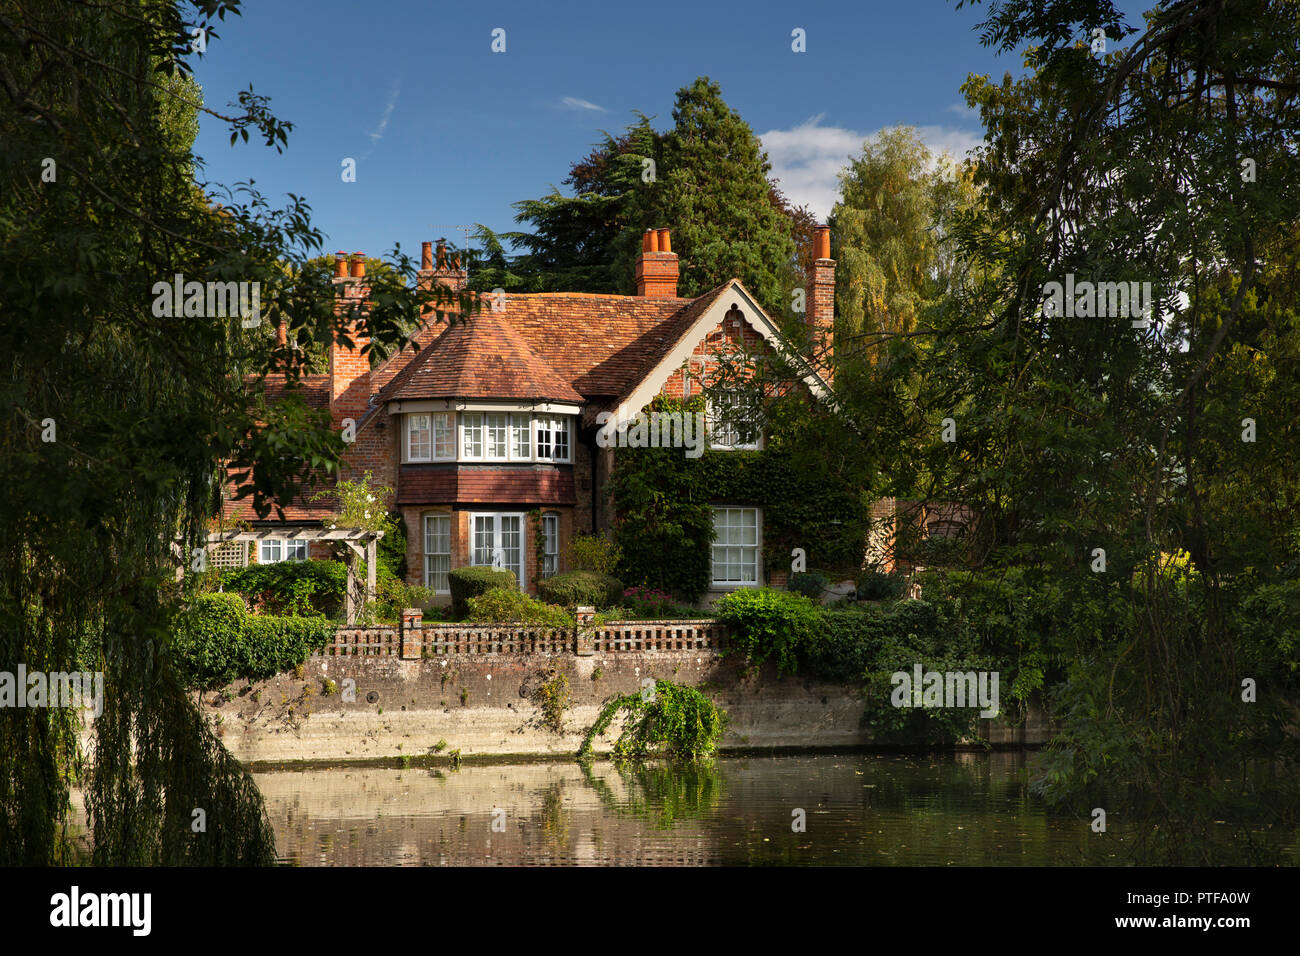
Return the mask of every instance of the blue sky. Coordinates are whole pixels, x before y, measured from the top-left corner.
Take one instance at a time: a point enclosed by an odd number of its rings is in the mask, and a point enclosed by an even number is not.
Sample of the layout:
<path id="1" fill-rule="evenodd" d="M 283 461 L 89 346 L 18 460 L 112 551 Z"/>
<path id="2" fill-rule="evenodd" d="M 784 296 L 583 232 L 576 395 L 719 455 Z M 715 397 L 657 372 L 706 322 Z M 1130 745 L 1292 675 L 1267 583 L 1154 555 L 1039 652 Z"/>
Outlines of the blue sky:
<path id="1" fill-rule="evenodd" d="M 1019 56 L 994 57 L 973 32 L 986 7 L 955 8 L 948 0 L 902 0 L 807 4 L 676 2 L 487 3 L 248 0 L 242 16 L 227 19 L 194 67 L 208 106 L 221 111 L 248 85 L 270 98 L 275 115 L 296 124 L 283 155 L 253 139 L 231 146 L 225 124 L 205 115 L 196 147 L 211 182 L 229 184 L 250 179 L 276 205 L 291 191 L 309 201 L 328 250 L 382 254 L 396 243 L 416 255 L 420 241 L 445 236 L 459 242 L 454 224 L 481 222 L 497 230 L 514 228 L 512 203 L 560 187 L 571 163 L 587 154 L 603 129 L 618 133 L 640 110 L 668 129 L 675 92 L 702 73 L 720 83 L 724 97 L 761 137 L 786 194 L 824 217 L 835 201 L 835 174 L 868 135 L 895 123 L 917 126 L 926 143 L 958 153 L 983 138 L 977 118 L 965 109 L 959 87 L 970 72 L 1001 76 L 1020 67 Z M 356 182 L 341 181 L 343 159 L 356 159 Z M 806 53 L 791 51 L 793 29 L 806 31 Z M 505 53 L 492 53 L 493 29 L 505 29 Z"/>

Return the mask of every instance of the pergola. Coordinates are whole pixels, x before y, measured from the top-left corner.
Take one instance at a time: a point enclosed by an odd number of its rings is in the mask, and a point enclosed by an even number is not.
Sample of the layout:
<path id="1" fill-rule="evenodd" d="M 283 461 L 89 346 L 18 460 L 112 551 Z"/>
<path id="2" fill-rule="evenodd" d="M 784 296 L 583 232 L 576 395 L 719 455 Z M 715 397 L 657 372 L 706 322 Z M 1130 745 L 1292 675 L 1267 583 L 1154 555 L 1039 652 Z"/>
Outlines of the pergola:
<path id="1" fill-rule="evenodd" d="M 249 531 L 236 529 L 209 533 L 207 540 L 209 547 L 235 542 L 255 542 L 268 538 L 295 540 L 340 542 L 348 547 L 346 557 L 347 581 L 345 591 L 345 619 L 348 624 L 356 624 L 359 608 L 374 602 L 376 594 L 376 544 L 385 532 L 351 528 L 324 529 L 320 527 L 287 525 Z M 356 558 L 364 559 L 368 568 L 364 595 L 359 592 L 356 570 Z"/>

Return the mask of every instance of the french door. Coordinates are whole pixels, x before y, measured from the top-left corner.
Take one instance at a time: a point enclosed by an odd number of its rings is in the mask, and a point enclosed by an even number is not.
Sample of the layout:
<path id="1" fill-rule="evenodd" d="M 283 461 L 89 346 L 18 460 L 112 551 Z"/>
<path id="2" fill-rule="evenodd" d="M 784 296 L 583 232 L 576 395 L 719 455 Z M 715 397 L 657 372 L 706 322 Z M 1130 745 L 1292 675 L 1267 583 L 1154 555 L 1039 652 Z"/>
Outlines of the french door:
<path id="1" fill-rule="evenodd" d="M 525 580 L 525 554 L 524 513 L 476 513 L 471 516 L 472 520 L 473 545 L 471 557 L 473 565 L 493 565 L 512 570 L 521 586 Z"/>

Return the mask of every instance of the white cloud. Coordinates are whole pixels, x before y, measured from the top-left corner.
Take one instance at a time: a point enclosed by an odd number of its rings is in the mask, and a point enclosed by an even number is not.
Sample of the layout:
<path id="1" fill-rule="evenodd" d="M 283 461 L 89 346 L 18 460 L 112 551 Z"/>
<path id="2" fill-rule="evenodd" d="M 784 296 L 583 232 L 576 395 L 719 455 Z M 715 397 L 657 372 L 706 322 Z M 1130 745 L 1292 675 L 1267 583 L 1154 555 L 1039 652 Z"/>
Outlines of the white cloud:
<path id="1" fill-rule="evenodd" d="M 373 142 L 378 142 L 383 136 L 400 94 L 400 79 L 395 82 L 388 101 L 384 109 L 377 127 L 375 131 L 368 134 Z"/>
<path id="2" fill-rule="evenodd" d="M 795 206 L 807 204 L 819 219 L 826 219 L 839 197 L 838 175 L 848 163 L 850 157 L 859 154 L 864 142 L 874 134 L 819 124 L 824 114 L 819 114 L 787 130 L 771 130 L 759 136 L 772 164 L 771 175 L 779 180 L 780 189 Z M 962 158 L 969 149 L 983 142 L 982 133 L 941 125 L 915 127 L 918 136 L 932 152 L 946 151 L 955 158 Z"/>
<path id="3" fill-rule="evenodd" d="M 583 99 L 566 95 L 561 101 L 562 106 L 569 109 L 576 109 L 603 112 L 608 112 L 605 108 Z"/>

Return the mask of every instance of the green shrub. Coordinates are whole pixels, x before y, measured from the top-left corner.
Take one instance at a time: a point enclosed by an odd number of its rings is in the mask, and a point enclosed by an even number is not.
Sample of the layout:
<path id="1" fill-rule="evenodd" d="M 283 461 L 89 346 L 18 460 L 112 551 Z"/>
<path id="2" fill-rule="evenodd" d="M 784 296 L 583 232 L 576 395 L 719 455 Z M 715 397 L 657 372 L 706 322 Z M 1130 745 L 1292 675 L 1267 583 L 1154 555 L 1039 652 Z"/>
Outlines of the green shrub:
<path id="1" fill-rule="evenodd" d="M 402 611 L 407 608 L 419 608 L 428 615 L 431 607 L 437 603 L 439 597 L 433 589 L 407 584 L 381 563 L 377 567 L 376 584 L 376 601 L 373 618 L 377 621 L 387 623 L 395 623 L 400 620 Z"/>
<path id="2" fill-rule="evenodd" d="M 829 579 L 819 572 L 801 572 L 791 574 L 788 583 L 788 590 L 815 600 L 819 599 L 826 590 L 829 584 Z"/>
<path id="3" fill-rule="evenodd" d="M 278 562 L 273 564 L 250 565 L 225 571 L 221 579 L 223 589 L 243 595 L 254 609 L 266 614 L 305 616 L 336 616 L 343 603 L 346 585 L 346 567 L 337 561 L 307 560 Z"/>
<path id="4" fill-rule="evenodd" d="M 203 689 L 221 687 L 241 678 L 253 680 L 268 678 L 301 665 L 312 651 L 322 648 L 333 633 L 334 624 L 320 617 L 303 618 L 249 615 L 240 595 L 227 593 L 210 593 L 197 596 L 175 622 L 172 641 L 173 661 L 185 686 Z"/>
<path id="5" fill-rule="evenodd" d="M 566 549 L 567 562 L 570 569 L 576 571 L 590 571 L 610 576 L 617 566 L 621 556 L 619 547 L 611 540 L 601 535 L 580 533 L 574 535 Z"/>
<path id="6" fill-rule="evenodd" d="M 720 619 L 730 627 L 732 634 L 732 649 L 742 651 L 750 663 L 756 665 L 774 657 L 780 674 L 792 673 L 796 670 L 798 657 L 820 625 L 824 612 L 810 599 L 801 595 L 764 587 L 759 589 L 742 589 L 731 593 L 717 603 L 716 610 Z"/>
<path id="7" fill-rule="evenodd" d="M 886 574 L 877 570 L 871 569 L 863 573 L 857 583 L 856 595 L 858 600 L 881 600 L 899 597 L 904 593 L 906 583 L 901 574 Z"/>
<path id="8" fill-rule="evenodd" d="M 449 573 L 449 584 L 452 601 L 452 612 L 454 617 L 463 618 L 468 612 L 468 599 L 478 596 L 495 587 L 518 587 L 514 573 L 507 569 L 499 569 L 488 566 L 467 566 L 453 569 Z"/>
<path id="9" fill-rule="evenodd" d="M 680 618 L 701 618 L 709 615 L 697 608 L 677 603 L 670 594 L 661 590 L 638 587 L 626 588 L 623 593 L 621 610 L 625 611 L 623 619 L 656 620 Z"/>
<path id="10" fill-rule="evenodd" d="M 490 623 L 523 622 L 553 627 L 572 627 L 575 619 L 562 608 L 534 599 L 515 588 L 500 587 L 490 589 L 482 594 L 468 599 L 467 621 Z"/>
<path id="11" fill-rule="evenodd" d="M 377 562 L 379 573 L 386 569 L 399 581 L 404 579 L 407 571 L 406 557 L 408 538 L 407 529 L 403 516 L 398 512 L 390 512 L 388 516 L 388 524 L 385 535 L 377 541 L 376 548 Z"/>
<path id="12" fill-rule="evenodd" d="M 591 606 L 598 608 L 607 608 L 619 603 L 623 596 L 623 585 L 619 580 L 608 575 L 592 571 L 569 571 L 542 580 L 538 587 L 538 595 L 544 601 L 566 607 Z"/>

